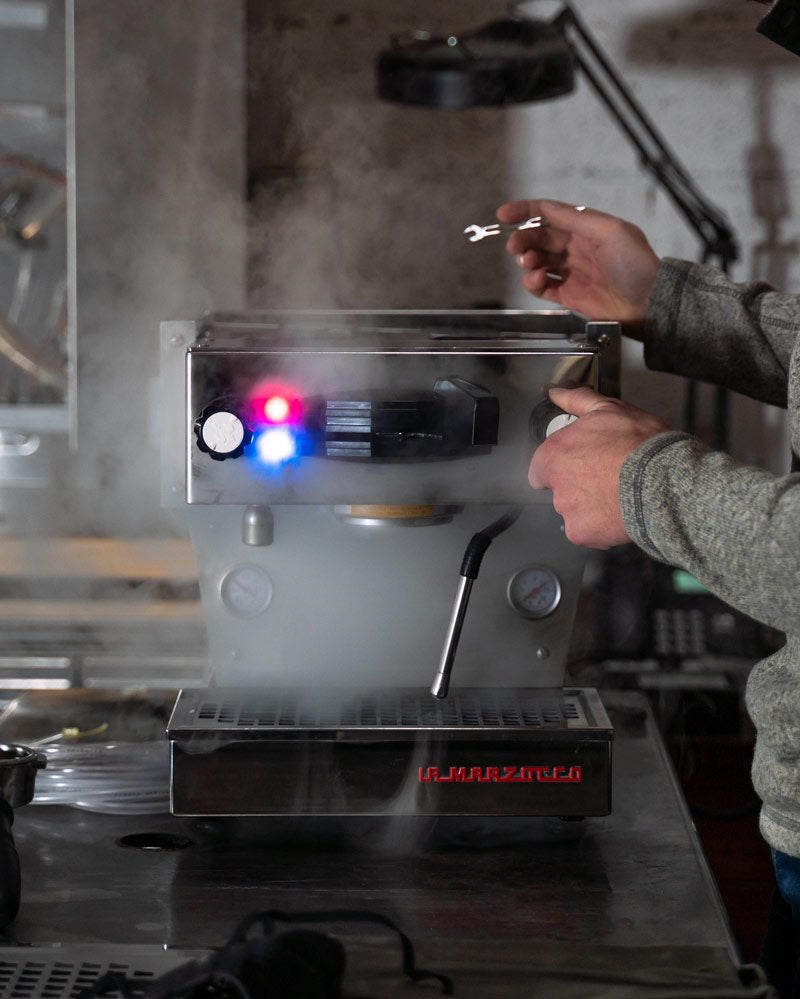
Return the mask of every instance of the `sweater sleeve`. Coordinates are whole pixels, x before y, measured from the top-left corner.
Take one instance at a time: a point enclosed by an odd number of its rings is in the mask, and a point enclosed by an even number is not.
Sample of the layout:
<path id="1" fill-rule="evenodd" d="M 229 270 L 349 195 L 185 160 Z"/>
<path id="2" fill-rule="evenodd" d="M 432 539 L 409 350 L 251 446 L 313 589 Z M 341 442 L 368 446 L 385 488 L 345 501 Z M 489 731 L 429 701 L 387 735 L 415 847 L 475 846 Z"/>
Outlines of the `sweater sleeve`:
<path id="1" fill-rule="evenodd" d="M 682 432 L 667 432 L 647 441 L 628 456 L 620 472 L 620 501 L 627 534 L 655 559 L 686 569 L 727 603 L 782 631 L 796 633 L 800 616 L 800 474 L 777 476 L 739 462 Z M 714 268 L 666 258 L 657 274 L 645 329 L 645 357 L 650 367 L 720 384 L 772 404 L 788 406 L 794 450 L 800 441 L 800 297 L 777 294 L 764 284 L 735 285 Z"/>
<path id="2" fill-rule="evenodd" d="M 693 437 L 670 431 L 646 442 L 625 459 L 620 476 L 620 496 L 624 524 L 631 539 L 657 560 L 686 569 L 720 598 L 751 616 L 782 631 L 796 632 L 800 613 L 800 474 L 779 476 L 739 463 L 725 454 L 713 451 Z"/>
<path id="3" fill-rule="evenodd" d="M 800 328 L 800 300 L 797 296 L 777 293 L 765 283 L 733 284 L 722 272 L 711 266 L 664 258 L 657 273 L 645 325 L 645 359 L 648 367 L 720 385 L 770 404 L 785 407 L 787 403 L 787 383 L 790 361 Z"/>

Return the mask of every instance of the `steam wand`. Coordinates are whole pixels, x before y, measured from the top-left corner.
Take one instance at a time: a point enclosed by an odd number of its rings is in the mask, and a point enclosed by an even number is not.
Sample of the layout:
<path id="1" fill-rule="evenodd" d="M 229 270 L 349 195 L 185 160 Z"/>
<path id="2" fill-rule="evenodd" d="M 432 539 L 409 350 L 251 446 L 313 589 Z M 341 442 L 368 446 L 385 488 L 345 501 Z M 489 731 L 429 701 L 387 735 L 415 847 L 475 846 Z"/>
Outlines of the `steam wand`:
<path id="1" fill-rule="evenodd" d="M 493 539 L 512 526 L 521 514 L 521 507 L 514 507 L 487 527 L 473 535 L 464 553 L 460 573 L 459 586 L 447 630 L 443 649 L 436 675 L 431 688 L 431 694 L 440 699 L 446 697 L 449 689 L 450 676 L 453 666 L 473 584 L 478 575 L 483 557 Z"/>

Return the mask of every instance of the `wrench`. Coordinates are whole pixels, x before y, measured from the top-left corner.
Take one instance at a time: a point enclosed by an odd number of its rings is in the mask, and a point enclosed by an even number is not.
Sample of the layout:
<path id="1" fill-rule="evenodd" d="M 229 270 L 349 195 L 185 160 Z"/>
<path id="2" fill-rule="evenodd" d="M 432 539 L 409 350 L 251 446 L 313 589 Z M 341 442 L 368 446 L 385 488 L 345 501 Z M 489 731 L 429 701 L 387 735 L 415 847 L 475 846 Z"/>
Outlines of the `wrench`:
<path id="1" fill-rule="evenodd" d="M 474 224 L 469 226 L 464 229 L 464 234 L 468 236 L 470 242 L 477 242 L 489 236 L 499 235 L 504 231 L 522 230 L 545 227 L 548 223 L 543 217 L 539 216 L 528 219 L 521 223 L 503 224 L 499 223 L 495 223 L 484 226 Z"/>

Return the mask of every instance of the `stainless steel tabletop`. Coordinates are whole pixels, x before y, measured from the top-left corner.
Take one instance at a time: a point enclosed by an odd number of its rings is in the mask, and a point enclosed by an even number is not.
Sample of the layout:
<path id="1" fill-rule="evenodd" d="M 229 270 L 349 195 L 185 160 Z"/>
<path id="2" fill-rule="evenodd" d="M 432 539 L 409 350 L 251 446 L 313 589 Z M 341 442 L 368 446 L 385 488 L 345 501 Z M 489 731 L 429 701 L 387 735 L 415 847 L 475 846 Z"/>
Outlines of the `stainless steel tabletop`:
<path id="1" fill-rule="evenodd" d="M 556 820 L 302 819 L 180 819 L 167 815 L 108 815 L 60 805 L 29 804 L 16 812 L 14 833 L 22 869 L 22 901 L 19 917 L 0 940 L 0 945 L 107 944 L 202 948 L 222 945 L 241 918 L 253 910 L 370 909 L 395 920 L 412 939 L 526 941 L 631 947 L 708 947 L 727 952 L 735 964 L 739 959 L 723 908 L 646 702 L 637 696 L 604 691 L 603 698 L 615 728 L 612 816 L 571 823 Z M 143 836 L 126 847 L 124 837 Z"/>

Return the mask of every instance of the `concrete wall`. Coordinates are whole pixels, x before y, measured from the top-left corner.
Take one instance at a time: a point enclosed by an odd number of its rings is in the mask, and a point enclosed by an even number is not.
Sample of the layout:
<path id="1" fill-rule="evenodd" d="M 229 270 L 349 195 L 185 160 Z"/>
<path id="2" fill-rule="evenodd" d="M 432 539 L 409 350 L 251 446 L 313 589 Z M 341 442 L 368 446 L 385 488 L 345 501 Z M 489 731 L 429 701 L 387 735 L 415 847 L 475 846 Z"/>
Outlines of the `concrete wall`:
<path id="1" fill-rule="evenodd" d="M 287 0 L 251 0 L 250 143 L 251 192 L 249 282 L 251 304 L 266 307 L 457 307 L 488 301 L 519 308 L 542 307 L 519 289 L 518 276 L 499 240 L 470 245 L 461 234 L 465 224 L 492 220 L 495 206 L 510 197 L 549 196 L 587 204 L 627 217 L 641 225 L 660 254 L 696 259 L 700 242 L 653 179 L 641 169 L 636 154 L 583 79 L 571 98 L 499 110 L 440 111 L 382 104 L 374 98 L 374 58 L 393 32 L 415 27 L 456 34 L 506 15 L 504 3 L 396 3 L 366 0 L 340 5 L 314 0 L 298 7 Z M 800 166 L 790 150 L 800 92 L 800 60 L 754 33 L 763 6 L 719 0 L 585 0 L 577 6 L 588 27 L 707 198 L 730 217 L 743 251 L 732 273 L 738 281 L 761 275 L 787 291 L 800 285 L 796 216 Z M 742 459 L 782 470 L 787 462 L 783 415 L 735 396 L 731 402 L 731 449 Z M 625 396 L 682 425 L 684 384 L 644 371 L 639 347 L 626 350 Z M 714 398 L 700 388 L 698 433 L 711 439 Z M 532 15 L 551 13 L 554 5 L 530 3 L 524 8 Z"/>
<path id="2" fill-rule="evenodd" d="M 49 31 L 0 30 L 0 54 L 24 53 L 6 65 L 16 66 L 17 99 L 39 99 L 57 64 L 62 76 L 60 95 L 51 84 L 47 97 L 66 117 L 75 160 L 69 178 L 74 220 L 73 263 L 76 274 L 72 315 L 76 346 L 73 363 L 78 391 L 70 400 L 71 440 L 64 433 L 50 455 L 49 468 L 34 484 L 18 474 L 13 481 L 0 463 L 0 522 L 8 533 L 145 536 L 174 530 L 171 516 L 161 508 L 158 471 L 160 436 L 155 387 L 159 369 L 159 324 L 162 319 L 195 317 L 214 307 L 239 308 L 244 305 L 245 74 L 243 5 L 237 0 L 195 0 L 164 3 L 153 0 L 67 0 L 50 0 L 35 6 L 49 10 Z M 0 145 L 13 153 L 17 135 L 0 120 Z M 70 52 L 64 84 L 64 52 Z"/>
<path id="3" fill-rule="evenodd" d="M 421 0 L 401 4 L 383 0 L 357 0 L 343 4 L 312 0 L 299 6 L 289 0 L 251 0 L 249 139 L 251 208 L 249 290 L 254 306 L 300 308 L 453 308 L 503 300 L 506 268 L 502 254 L 477 252 L 462 234 L 467 223 L 492 221 L 498 195 L 504 190 L 508 140 L 506 115 L 489 110 L 450 112 L 394 106 L 377 99 L 374 63 L 393 33 L 420 27 L 447 33 L 455 26 L 481 24 L 491 12 L 502 12 L 502 5 L 469 0 L 432 5 Z"/>
<path id="4" fill-rule="evenodd" d="M 154 387 L 159 368 L 159 324 L 163 319 L 195 317 L 214 307 L 234 308 L 243 305 L 244 265 L 243 190 L 244 186 L 243 11 L 237 0 L 194 0 L 190 3 L 149 0 L 76 0 L 76 151 L 78 386 L 78 446 L 70 470 L 73 531 L 104 534 L 148 534 L 170 529 L 170 518 L 161 511 L 158 477 L 159 440 L 166 429 L 158 424 Z"/>
<path id="5" fill-rule="evenodd" d="M 586 23 L 705 196 L 727 215 L 741 246 L 741 258 L 730 271 L 735 280 L 766 279 L 785 292 L 800 290 L 798 219 L 800 195 L 800 162 L 794 142 L 800 101 L 800 60 L 756 33 L 755 26 L 766 9 L 759 4 L 721 0 L 586 0 L 578 6 Z M 633 220 L 645 230 L 658 254 L 698 260 L 701 245 L 662 190 L 640 167 L 635 153 L 623 138 L 585 81 L 569 100 L 511 110 L 508 187 L 517 195 L 541 194 L 590 205 Z M 783 471 L 789 462 L 783 413 L 736 396 L 731 399 L 730 450 L 743 460 Z M 671 377 L 654 375 L 642 369 L 640 347 L 629 345 L 624 395 L 641 405 L 657 409 L 675 424 L 682 419 L 683 385 Z M 710 393 L 701 393 L 701 435 L 710 436 Z M 512 304 L 522 306 L 526 296 L 512 291 Z"/>
<path id="6" fill-rule="evenodd" d="M 393 106 L 377 100 L 374 79 L 375 58 L 392 33 L 415 27 L 456 34 L 507 14 L 500 0 L 407 0 L 354 0 L 336 5 L 327 0 L 167 0 L 76 0 L 76 64 L 78 428 L 76 453 L 64 450 L 51 488 L 44 493 L 0 491 L 0 515 L 10 531 L 137 535 L 173 530 L 159 503 L 155 456 L 160 431 L 150 392 L 158 369 L 157 325 L 163 318 L 193 318 L 209 308 L 254 307 L 458 308 L 487 303 L 515 307 L 538 305 L 519 290 L 518 273 L 498 240 L 471 245 L 461 232 L 468 223 L 492 221 L 496 205 L 511 197 L 543 195 L 584 203 L 629 217 L 644 228 L 659 253 L 694 258 L 699 245 L 584 82 L 569 99 L 503 110 L 440 111 Z M 763 6 L 731 0 L 582 0 L 583 18 L 706 195 L 730 216 L 743 249 L 733 277 L 765 276 L 787 291 L 800 288 L 797 224 L 800 162 L 792 146 L 800 102 L 800 62 L 753 32 Z M 733 404 L 732 449 L 746 460 L 781 468 L 787 463 L 784 422 L 778 413 L 737 398 Z M 625 395 L 681 422 L 682 383 L 645 372 L 635 346 L 626 353 Z"/>

